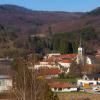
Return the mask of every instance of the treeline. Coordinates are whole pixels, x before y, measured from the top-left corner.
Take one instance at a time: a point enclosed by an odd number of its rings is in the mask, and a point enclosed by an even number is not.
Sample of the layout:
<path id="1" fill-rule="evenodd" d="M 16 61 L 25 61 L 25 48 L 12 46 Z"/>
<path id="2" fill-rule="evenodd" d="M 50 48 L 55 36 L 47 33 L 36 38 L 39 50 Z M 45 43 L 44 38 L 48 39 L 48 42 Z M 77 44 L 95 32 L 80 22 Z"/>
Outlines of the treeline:
<path id="1" fill-rule="evenodd" d="M 99 42 L 100 38 L 99 40 L 99 34 L 95 32 L 95 30 L 91 27 L 86 27 L 82 29 L 74 32 L 64 33 L 60 33 L 56 34 L 51 37 L 49 35 L 49 38 L 42 38 L 38 37 L 30 38 L 29 41 L 30 45 L 31 43 L 31 47 L 35 47 L 36 52 L 42 54 L 44 54 L 48 52 L 59 52 L 64 54 L 65 53 L 76 53 L 77 51 L 78 46 L 79 46 L 81 40 L 82 45 L 85 50 L 86 53 L 94 53 L 95 49 L 96 51 L 95 46 L 96 48 L 99 44 L 98 40 Z M 94 44 L 94 48 L 93 46 Z"/>
<path id="2" fill-rule="evenodd" d="M 87 13 L 89 15 L 94 15 L 92 16 L 100 15 L 100 7 L 98 7 L 98 8 L 92 11 Z"/>
<path id="3" fill-rule="evenodd" d="M 41 57 L 45 54 L 49 52 L 59 52 L 63 54 L 66 53 L 77 53 L 77 49 L 80 43 L 80 39 L 81 40 L 83 48 L 84 48 L 86 53 L 94 53 L 94 52 L 99 45 L 100 45 L 99 40 L 100 42 L 100 34 L 95 32 L 94 28 L 90 27 L 86 27 L 80 30 L 72 32 L 62 33 L 55 34 L 50 36 L 50 34 L 48 37 L 44 37 L 36 36 L 34 34 L 34 37 L 30 36 L 26 38 L 24 37 L 18 37 L 14 35 L 10 35 L 12 36 L 10 39 L 10 36 L 6 34 L 6 33 L 3 28 L 4 27 L 1 27 L 0 36 L 0 57 L 5 57 L 9 56 L 7 57 L 23 56 L 27 55 L 29 53 L 33 52 L 35 49 L 36 54 L 40 56 Z"/>

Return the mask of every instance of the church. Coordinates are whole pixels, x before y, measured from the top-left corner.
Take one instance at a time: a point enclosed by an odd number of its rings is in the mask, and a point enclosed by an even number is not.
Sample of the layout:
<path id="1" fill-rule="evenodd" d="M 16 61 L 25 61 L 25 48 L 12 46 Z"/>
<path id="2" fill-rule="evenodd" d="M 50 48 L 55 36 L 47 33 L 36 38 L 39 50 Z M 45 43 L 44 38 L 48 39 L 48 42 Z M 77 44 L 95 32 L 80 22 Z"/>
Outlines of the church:
<path id="1" fill-rule="evenodd" d="M 72 53 L 74 54 L 65 54 L 55 53 L 47 54 L 42 61 L 41 61 L 37 64 L 35 65 L 35 69 L 45 68 L 49 68 L 49 69 L 53 68 L 57 68 L 63 70 L 66 74 L 69 73 L 71 64 L 74 62 L 76 62 L 78 64 L 83 65 L 81 66 L 88 65 L 92 65 L 93 63 L 92 59 L 90 58 L 91 57 L 84 54 L 84 50 L 82 46 L 81 47 L 81 42 L 79 46 L 76 54 Z"/>
<path id="2" fill-rule="evenodd" d="M 81 45 L 81 42 L 80 45 L 78 48 L 78 54 L 76 60 L 77 64 L 82 64 L 84 66 L 86 64 L 92 64 L 92 61 L 90 57 L 84 54 L 84 50 Z"/>
<path id="3" fill-rule="evenodd" d="M 79 46 L 76 54 L 67 54 L 61 55 L 59 56 L 60 60 L 59 62 L 58 60 L 58 63 L 61 69 L 65 69 L 64 70 L 65 73 L 69 73 L 71 64 L 74 62 L 77 62 L 75 63 L 79 64 L 83 66 L 88 65 L 92 65 L 93 63 L 92 57 L 93 58 L 92 56 L 90 59 L 90 55 L 85 55 L 84 50 L 85 49 L 81 46 L 81 42 Z"/>

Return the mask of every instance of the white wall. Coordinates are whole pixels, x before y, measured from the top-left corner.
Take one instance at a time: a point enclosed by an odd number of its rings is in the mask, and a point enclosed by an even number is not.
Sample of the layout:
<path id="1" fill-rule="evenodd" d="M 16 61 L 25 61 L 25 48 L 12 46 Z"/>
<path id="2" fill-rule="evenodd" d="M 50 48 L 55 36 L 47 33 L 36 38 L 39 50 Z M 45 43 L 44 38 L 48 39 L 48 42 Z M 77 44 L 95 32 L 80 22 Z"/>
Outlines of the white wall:
<path id="1" fill-rule="evenodd" d="M 92 64 L 92 62 L 90 58 L 89 57 L 85 58 L 87 59 L 86 62 L 88 64 Z"/>
<path id="2" fill-rule="evenodd" d="M 59 62 L 57 63 L 66 68 L 69 68 L 71 65 L 71 63 L 65 63 Z"/>
<path id="3" fill-rule="evenodd" d="M 97 81 L 93 80 L 78 80 L 77 83 L 78 86 L 80 86 L 82 82 L 83 86 L 84 86 L 84 84 L 94 83 L 93 84 L 93 85 L 97 85 Z"/>
<path id="4" fill-rule="evenodd" d="M 56 90 L 53 88 L 50 89 L 54 92 L 76 92 L 77 90 L 77 88 L 68 88 L 70 89 L 66 88 L 62 89 L 63 90 L 58 90 L 58 87 Z"/>
<path id="5" fill-rule="evenodd" d="M 46 64 L 48 65 L 38 64 L 40 65 L 35 65 L 34 67 L 35 69 L 44 68 L 59 68 L 60 70 L 60 67 L 56 65 L 52 65 Z M 31 69 L 30 67 L 29 69 Z"/>
<path id="6" fill-rule="evenodd" d="M 12 79 L 0 79 L 0 92 L 7 91 L 5 90 L 10 90 L 12 87 Z"/>
<path id="7" fill-rule="evenodd" d="M 62 54 L 59 53 L 50 53 L 52 54 L 47 54 L 48 58 L 52 57 L 53 56 L 58 56 Z"/>

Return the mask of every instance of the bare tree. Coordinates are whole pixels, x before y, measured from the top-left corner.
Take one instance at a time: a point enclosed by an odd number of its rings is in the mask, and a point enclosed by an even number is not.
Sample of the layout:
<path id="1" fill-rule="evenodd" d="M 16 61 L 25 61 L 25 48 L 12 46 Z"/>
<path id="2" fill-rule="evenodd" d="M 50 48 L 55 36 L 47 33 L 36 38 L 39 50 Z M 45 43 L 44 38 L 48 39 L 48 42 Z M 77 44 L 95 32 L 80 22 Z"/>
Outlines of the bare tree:
<path id="1" fill-rule="evenodd" d="M 34 61 L 31 59 L 33 59 L 32 57 L 30 60 L 26 60 L 22 58 L 18 58 L 16 64 L 17 62 L 16 72 L 14 80 L 13 95 L 12 97 L 14 98 L 11 100 L 54 100 L 53 98 L 53 94 L 49 88 L 45 80 L 39 76 L 38 77 L 38 73 L 35 69 L 34 71 L 34 68 L 31 70 L 27 67 L 29 67 L 28 61 L 30 61 L 30 63 L 32 63 L 32 60 L 33 62 L 33 64 L 32 64 L 30 64 L 34 67 Z"/>

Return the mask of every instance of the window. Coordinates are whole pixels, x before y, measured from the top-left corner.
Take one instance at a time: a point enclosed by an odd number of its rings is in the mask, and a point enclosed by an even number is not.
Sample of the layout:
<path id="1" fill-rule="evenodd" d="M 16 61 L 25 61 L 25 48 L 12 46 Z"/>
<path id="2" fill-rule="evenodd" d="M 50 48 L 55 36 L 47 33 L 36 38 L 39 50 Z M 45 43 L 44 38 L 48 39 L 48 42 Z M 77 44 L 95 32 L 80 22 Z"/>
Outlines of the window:
<path id="1" fill-rule="evenodd" d="M 93 85 L 92 81 L 90 84 L 89 82 L 89 85 Z"/>
<path id="2" fill-rule="evenodd" d="M 87 76 L 86 78 L 85 76 L 85 80 L 88 80 Z"/>
<path id="3" fill-rule="evenodd" d="M 70 89 L 70 87 L 67 88 Z"/>
<path id="4" fill-rule="evenodd" d="M 58 88 L 59 91 L 63 90 L 61 89 L 63 88 Z"/>
<path id="5" fill-rule="evenodd" d="M 0 80 L 0 86 L 1 86 L 5 85 L 5 81 L 4 80 Z"/>
<path id="6" fill-rule="evenodd" d="M 57 90 L 57 88 L 54 88 L 54 90 Z"/>

